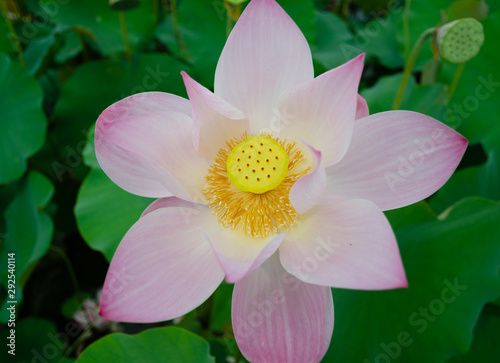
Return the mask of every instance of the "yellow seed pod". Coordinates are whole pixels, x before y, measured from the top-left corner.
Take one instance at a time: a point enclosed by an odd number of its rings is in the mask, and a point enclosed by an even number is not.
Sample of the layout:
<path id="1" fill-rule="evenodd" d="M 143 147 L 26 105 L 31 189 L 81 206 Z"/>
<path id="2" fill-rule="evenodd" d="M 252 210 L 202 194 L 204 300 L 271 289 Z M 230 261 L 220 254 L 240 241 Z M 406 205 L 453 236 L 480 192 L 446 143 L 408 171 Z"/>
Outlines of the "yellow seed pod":
<path id="1" fill-rule="evenodd" d="M 232 183 L 241 190 L 258 194 L 262 194 L 279 186 L 286 176 L 288 170 L 289 160 L 289 156 L 281 145 L 269 137 L 259 136 L 248 138 L 235 146 L 229 155 L 227 161 L 227 174 Z"/>
<path id="2" fill-rule="evenodd" d="M 484 41 L 484 33 L 482 24 L 474 18 L 462 18 L 449 23 L 440 28 L 437 33 L 437 42 L 442 58 L 451 63 L 463 63 L 468 61 L 477 55 Z"/>

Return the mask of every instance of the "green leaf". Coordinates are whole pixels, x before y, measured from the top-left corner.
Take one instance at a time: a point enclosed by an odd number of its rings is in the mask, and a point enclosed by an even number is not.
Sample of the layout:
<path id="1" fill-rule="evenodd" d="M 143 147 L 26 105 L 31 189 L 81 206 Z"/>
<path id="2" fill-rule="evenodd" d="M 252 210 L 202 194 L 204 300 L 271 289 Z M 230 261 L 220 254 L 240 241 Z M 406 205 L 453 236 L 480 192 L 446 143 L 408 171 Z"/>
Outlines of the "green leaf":
<path id="1" fill-rule="evenodd" d="M 411 76 L 406 89 L 400 107 L 403 110 L 409 110 L 419 112 L 440 119 L 444 112 L 443 100 L 445 96 L 444 86 L 440 84 L 425 86 L 420 86 L 416 84 L 415 79 Z M 380 77 L 375 85 L 370 88 L 365 89 L 361 91 L 361 95 L 366 99 L 370 110 L 370 114 L 386 111 L 390 110 L 394 99 L 402 78 L 401 73 L 389 76 Z"/>
<path id="2" fill-rule="evenodd" d="M 436 220 L 437 216 L 431 208 L 428 203 L 423 200 L 408 207 L 393 210 L 385 211 L 384 213 L 390 222 L 391 225 L 394 230 L 398 230 L 424 224 L 428 222 Z"/>
<path id="3" fill-rule="evenodd" d="M 54 324 L 47 320 L 35 318 L 26 318 L 19 321 L 15 327 L 15 356 L 11 356 L 12 362 L 22 363 L 37 362 L 59 362 L 67 343 L 59 336 Z M 10 333 L 10 327 L 1 332 L 3 337 L 8 337 Z M 4 346 L 3 349 L 11 349 Z"/>
<path id="4" fill-rule="evenodd" d="M 474 339 L 471 347 L 467 354 L 450 359 L 447 363 L 468 363 L 472 362 L 491 363 L 497 363 L 498 359 L 500 356 L 500 346 L 498 343 L 498 334 L 500 331 L 500 307 L 488 304 L 485 307 L 478 322 L 474 330 Z"/>
<path id="5" fill-rule="evenodd" d="M 334 289 L 336 320 L 332 343 L 323 362 L 441 362 L 452 356 L 466 352 L 472 341 L 472 331 L 485 303 L 496 300 L 500 292 L 500 277 L 498 269 L 500 264 L 500 250 L 498 246 L 500 231 L 497 226 L 500 215 L 500 203 L 477 198 L 471 198 L 456 205 L 445 215 L 431 219 L 432 212 L 422 209 L 422 203 L 402 209 L 408 218 L 417 218 L 422 222 L 405 224 L 395 223 L 395 230 L 409 283 L 409 288 L 389 291 L 355 291 Z"/>
<path id="6" fill-rule="evenodd" d="M 89 167 L 96 169 L 101 169 L 96 157 L 95 150 L 94 140 L 95 138 L 95 123 L 89 130 L 87 138 L 87 143 L 82 153 L 84 163 Z"/>
<path id="7" fill-rule="evenodd" d="M 403 46 L 401 45 L 402 33 L 400 30 L 402 25 L 402 7 L 396 2 L 392 2 L 388 10 L 382 17 L 377 17 L 366 24 L 362 26 L 357 27 L 353 44 L 354 48 L 350 49 L 351 53 L 350 58 L 354 55 L 366 52 L 368 57 L 376 57 L 381 64 L 389 68 L 400 68 L 404 66 Z"/>
<path id="8" fill-rule="evenodd" d="M 54 188 L 51 182 L 40 173 L 32 171 L 24 179 L 19 182 L 19 191 L 6 208 L 4 212 L 6 226 L 5 243 L 0 244 L 0 257 L 1 261 L 7 261 L 9 252 L 15 254 L 15 280 L 16 289 L 15 298 L 5 297 L 2 308 L 6 307 L 7 301 L 12 300 L 20 304 L 22 300 L 22 288 L 32 272 L 35 263 L 46 254 L 52 239 L 54 228 L 51 218 L 44 210 L 50 201 L 54 193 Z M 0 271 L 0 283 L 7 288 L 8 284 L 8 270 Z M 9 318 L 7 309 L 2 309 L 0 313 L 0 321 L 5 323 Z"/>
<path id="9" fill-rule="evenodd" d="M 26 171 L 26 160 L 40 149 L 44 143 L 47 121 L 42 110 L 43 95 L 40 87 L 37 83 L 28 73 L 25 68 L 16 63 L 11 61 L 7 55 L 0 53 L 0 108 L 1 112 L 0 121 L 0 184 L 16 180 Z"/>
<path id="10" fill-rule="evenodd" d="M 181 363 L 213 363 L 214 361 L 209 352 L 209 347 L 208 343 L 199 337 L 183 329 L 175 327 L 166 327 L 160 328 L 150 329 L 136 335 L 114 334 L 108 335 L 92 344 L 78 357 L 77 363 L 106 362 L 119 362 L 123 363 L 150 362 Z"/>
<path id="11" fill-rule="evenodd" d="M 127 231 L 139 218 L 144 209 L 154 200 L 133 195 L 123 190 L 117 186 L 99 169 L 92 169 L 87 176 L 82 184 L 78 194 L 74 212 L 79 230 L 90 247 L 103 253 L 108 260 L 110 261 L 120 241 Z"/>
<path id="12" fill-rule="evenodd" d="M 33 263 L 43 256 L 48 250 L 53 234 L 53 224 L 51 218 L 44 210 L 52 197 L 54 192 L 54 188 L 51 182 L 40 173 L 33 171 L 26 178 L 21 181 L 21 188 L 19 193 L 11 202 L 4 212 L 4 216 L 6 221 L 6 232 L 5 243 L 0 254 L 3 261 L 7 261 L 7 253 L 15 253 L 16 265 L 16 275 L 18 282 L 25 270 Z M 2 281 L 6 282 L 6 271 L 1 271 Z"/>
<path id="13" fill-rule="evenodd" d="M 0 321 L 8 326 L 8 324 L 17 321 L 17 314 L 14 318 L 11 314 L 11 310 L 8 310 L 9 308 L 12 309 L 13 304 L 10 299 L 5 298 L 2 304 L 0 312 Z M 23 298 L 23 293 L 21 288 L 20 283 L 16 282 L 15 293 L 15 301 L 18 303 L 13 305 L 17 305 L 22 302 Z M 6 292 L 7 294 L 11 294 L 10 288 Z"/>
<path id="14" fill-rule="evenodd" d="M 317 27 L 317 38 L 316 43 L 312 48 L 313 59 L 320 63 L 326 70 L 331 69 L 342 64 L 351 59 L 346 57 L 342 50 L 343 50 L 347 47 L 351 46 L 354 38 L 345 22 L 335 14 L 323 11 L 316 11 Z"/>
<path id="15" fill-rule="evenodd" d="M 62 46 L 59 49 L 55 55 L 55 61 L 61 64 L 64 63 L 68 60 L 78 55 L 82 50 L 82 45 L 78 33 L 75 31 L 69 31 L 61 34 L 61 38 L 63 42 Z"/>
<path id="16" fill-rule="evenodd" d="M 50 32 L 52 33 L 30 40 L 24 52 L 24 56 L 26 67 L 31 75 L 36 76 L 39 72 L 43 65 L 47 60 L 49 53 L 51 49 L 56 43 L 56 39 L 55 32 Z"/>
<path id="17" fill-rule="evenodd" d="M 180 74 L 180 70 L 188 70 L 188 67 L 181 64 L 169 56 L 161 54 L 145 54 L 134 57 L 131 62 L 123 61 L 105 61 L 89 62 L 78 68 L 70 80 L 63 85 L 60 97 L 55 109 L 53 118 L 54 124 L 52 135 L 63 162 L 53 161 L 51 166 L 54 172 L 54 179 L 61 181 L 63 177 L 71 173 L 82 179 L 88 171 L 83 164 L 82 152 L 87 142 L 87 132 L 90 126 L 94 124 L 100 113 L 113 103 L 130 95 L 142 92 L 153 91 L 162 91 L 184 96 L 185 90 Z"/>
<path id="18" fill-rule="evenodd" d="M 86 292 L 80 294 L 76 294 L 65 300 L 61 307 L 61 312 L 64 317 L 69 320 L 74 320 L 73 316 L 75 312 L 79 311 L 84 309 L 82 305 L 82 301 L 86 299 L 92 299 L 92 296 Z"/>
<path id="19" fill-rule="evenodd" d="M 500 307 L 500 294 L 498 298 L 498 299 L 492 303 L 498 307 Z"/>
<path id="20" fill-rule="evenodd" d="M 500 11 L 500 3 L 498 1 L 494 0 L 488 0 L 486 1 L 489 7 L 491 13 L 492 12 Z"/>
<path id="21" fill-rule="evenodd" d="M 4 17 L 2 15 L 0 11 L 0 52 L 8 53 L 9 54 L 14 53 L 14 48 L 13 43 L 12 36 L 9 29 Z"/>
<path id="22" fill-rule="evenodd" d="M 191 63 L 196 71 L 197 80 L 209 88 L 213 88 L 215 69 L 227 37 L 227 14 L 223 0 L 206 1 L 192 0 L 184 0 L 179 4 L 178 15 L 178 28 L 183 47 L 179 47 L 172 31 L 172 22 L 170 18 L 166 19 L 157 29 L 156 35 L 161 42 L 165 44 L 172 50 L 179 53 L 184 58 Z M 296 23 L 304 34 L 308 41 L 313 44 L 316 34 L 316 22 L 313 2 L 309 0 L 284 0 L 278 2 Z"/>
<path id="23" fill-rule="evenodd" d="M 278 2 L 299 28 L 310 45 L 314 45 L 317 35 L 317 22 L 314 4 L 313 0 L 279 0 Z"/>
<path id="24" fill-rule="evenodd" d="M 43 0 L 41 6 L 46 15 L 51 21 L 60 25 L 68 27 L 81 26 L 87 28 L 94 35 L 101 54 L 110 55 L 125 51 L 124 41 L 122 36 L 122 32 L 119 19 L 119 13 L 111 9 L 108 1 L 94 0 L 89 0 L 84 2 L 78 1 L 69 1 L 63 4 L 58 3 L 57 1 Z M 142 1 L 138 7 L 132 10 L 126 12 L 125 16 L 128 35 L 131 48 L 134 50 L 138 49 L 141 43 L 147 40 L 153 34 L 155 25 L 154 20 L 153 1 Z"/>
<path id="25" fill-rule="evenodd" d="M 171 16 L 168 18 L 157 28 L 156 35 L 161 42 L 165 44 L 172 50 L 180 53 L 180 55 L 192 64 L 197 76 L 197 80 L 210 88 L 213 88 L 214 80 L 215 67 L 226 40 L 226 22 L 227 14 L 222 0 L 208 1 L 184 0 L 179 4 L 178 13 L 178 29 L 181 40 L 181 46 L 173 35 Z"/>
<path id="26" fill-rule="evenodd" d="M 440 190 L 431 198 L 430 203 L 433 209 L 438 213 L 440 213 L 459 200 L 465 197 L 474 196 L 478 196 L 490 199 L 500 200 L 500 148 L 491 150 L 488 154 L 488 160 L 484 165 L 471 167 L 456 172 Z"/>
<path id="27" fill-rule="evenodd" d="M 383 17 L 377 17 L 366 24 L 362 26 L 357 26 L 354 42 L 354 48 L 350 48 L 352 54 L 358 54 L 366 50 L 368 56 L 374 56 L 379 59 L 380 63 L 389 68 L 401 68 L 404 64 L 404 44 L 405 40 L 403 32 L 403 7 L 399 5 L 399 2 L 393 2 L 388 10 L 383 10 Z M 442 13 L 450 6 L 450 0 L 435 0 L 433 1 L 414 1 L 411 3 L 409 16 L 409 37 L 408 52 L 409 52 L 422 32 L 429 28 L 443 25 Z M 431 41 L 428 39 L 419 55 L 415 69 L 420 71 L 429 60 L 433 58 L 431 47 Z M 454 20 L 450 18 L 446 21 Z"/>

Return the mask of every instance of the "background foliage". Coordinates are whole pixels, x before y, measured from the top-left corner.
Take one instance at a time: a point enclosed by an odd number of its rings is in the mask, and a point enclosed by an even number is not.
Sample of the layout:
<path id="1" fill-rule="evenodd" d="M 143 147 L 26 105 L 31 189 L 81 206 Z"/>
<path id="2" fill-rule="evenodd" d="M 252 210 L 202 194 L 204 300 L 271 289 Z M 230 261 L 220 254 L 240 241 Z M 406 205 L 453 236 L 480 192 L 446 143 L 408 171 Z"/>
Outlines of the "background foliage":
<path id="1" fill-rule="evenodd" d="M 105 361 L 224 362 L 243 361 L 232 334 L 230 314 L 232 286 L 224 283 L 206 303 L 181 319 L 157 324 L 120 324 L 97 320 L 89 325 L 108 264 L 121 238 L 152 200 L 131 195 L 114 185 L 100 169 L 93 151 L 93 126 L 98 115 L 113 102 L 132 94 L 148 91 L 164 91 L 187 97 L 179 72 L 183 70 L 211 89 L 215 67 L 227 35 L 246 1 L 198 0 L 142 0 L 136 8 L 122 12 L 112 10 L 106 0 L 2 0 L 0 23 L 0 282 L 1 323 L 8 324 L 7 253 L 15 252 L 17 284 L 16 358 L 12 360 L 4 343 L 1 354 L 13 361 L 56 361 L 101 362 Z M 375 292 L 334 289 L 336 320 L 332 344 L 323 362 L 497 362 L 500 355 L 500 145 L 500 82 L 498 40 L 500 33 L 500 6 L 497 1 L 437 0 L 404 1 L 390 0 L 278 0 L 302 30 L 312 49 L 316 74 L 320 74 L 366 51 L 367 60 L 360 88 L 373 113 L 391 109 L 409 50 L 423 30 L 462 17 L 475 17 L 483 23 L 486 41 L 477 57 L 466 63 L 456 91 L 450 96 L 450 84 L 458 67 L 441 60 L 427 41 L 419 57 L 400 108 L 429 114 L 457 130 L 469 139 L 469 147 L 459 169 L 442 189 L 425 201 L 387 213 L 398 239 L 410 286 L 407 290 Z M 9 335 L 6 324 L 1 339 Z M 405 32 L 404 17 L 410 25 Z M 122 36 L 125 23 L 128 37 Z"/>

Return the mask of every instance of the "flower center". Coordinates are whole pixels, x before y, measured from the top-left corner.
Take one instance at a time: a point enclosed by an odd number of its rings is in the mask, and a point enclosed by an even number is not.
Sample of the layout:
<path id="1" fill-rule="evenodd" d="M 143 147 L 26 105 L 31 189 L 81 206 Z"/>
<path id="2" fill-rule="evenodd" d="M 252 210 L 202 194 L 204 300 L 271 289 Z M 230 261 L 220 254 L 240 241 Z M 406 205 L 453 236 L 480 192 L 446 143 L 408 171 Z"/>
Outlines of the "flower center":
<path id="1" fill-rule="evenodd" d="M 214 162 L 208 170 L 207 181 L 207 186 L 204 190 L 209 204 L 221 224 L 232 229 L 240 228 L 244 233 L 252 237 L 265 237 L 274 233 L 280 233 L 287 230 L 299 217 L 289 200 L 290 189 L 297 180 L 308 172 L 309 168 L 302 153 L 295 143 L 275 138 L 270 135 L 250 136 L 245 134 L 238 138 L 228 141 L 226 147 L 220 148 Z"/>
<path id="2" fill-rule="evenodd" d="M 236 145 L 231 152 L 227 160 L 227 171 L 229 178 L 240 190 L 257 194 L 261 194 L 278 187 L 285 178 L 288 170 L 289 158 L 283 147 L 271 138 L 262 136 L 248 138 Z"/>

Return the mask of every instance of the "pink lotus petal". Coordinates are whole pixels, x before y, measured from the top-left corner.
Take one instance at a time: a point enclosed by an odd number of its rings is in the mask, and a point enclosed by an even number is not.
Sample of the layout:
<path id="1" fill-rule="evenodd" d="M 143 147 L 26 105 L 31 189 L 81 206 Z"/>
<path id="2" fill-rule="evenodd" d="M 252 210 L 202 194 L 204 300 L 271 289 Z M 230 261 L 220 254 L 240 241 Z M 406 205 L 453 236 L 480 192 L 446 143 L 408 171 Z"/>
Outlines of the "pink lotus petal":
<path id="1" fill-rule="evenodd" d="M 176 96 L 157 92 L 152 92 L 130 96 L 112 105 L 102 112 L 96 123 L 95 145 L 98 162 L 106 174 L 119 186 L 129 192 L 148 197 L 164 197 L 173 195 L 186 200 L 202 200 L 205 174 L 210 164 L 197 155 L 192 140 L 193 123 L 187 112 L 188 101 Z"/>
<path id="2" fill-rule="evenodd" d="M 280 102 L 280 113 L 288 115 L 286 124 L 282 122 L 280 138 L 297 139 L 302 138 L 322 152 L 324 166 L 326 167 L 336 163 L 341 160 L 348 148 L 354 124 L 358 99 L 358 87 L 363 67 L 364 53 L 354 59 L 340 66 L 321 75 L 313 80 L 287 91 Z"/>
<path id="3" fill-rule="evenodd" d="M 232 321 L 235 338 L 242 353 L 251 363 L 270 363 L 283 362 L 292 363 L 319 362 L 328 349 L 333 330 L 334 316 L 331 288 L 304 283 L 286 272 L 280 264 L 277 252 L 259 268 L 254 271 L 243 280 L 236 283 L 233 291 L 232 312 Z"/>
<path id="4" fill-rule="evenodd" d="M 369 110 L 368 105 L 365 99 L 358 94 L 357 102 L 357 106 L 355 118 L 356 120 L 369 116 Z"/>
<path id="5" fill-rule="evenodd" d="M 467 140 L 452 129 L 428 116 L 410 111 L 390 111 L 369 116 L 357 122 L 349 149 L 342 161 L 327 170 L 327 186 L 325 204 L 339 200 L 360 198 L 371 200 L 383 210 L 399 208 L 424 199 L 439 189 L 453 173 L 464 153 L 467 145 Z"/>
<path id="6" fill-rule="evenodd" d="M 294 208 L 299 214 L 303 214 L 308 210 L 316 205 L 322 197 L 326 187 L 326 173 L 324 168 L 321 164 L 322 154 L 306 143 L 303 142 L 311 151 L 314 158 L 314 168 L 312 172 L 302 177 L 294 184 L 289 193 L 289 198 Z"/>
<path id="7" fill-rule="evenodd" d="M 180 208 L 164 208 L 153 211 L 138 220 L 127 233 L 121 242 L 112 260 L 103 289 L 100 308 L 100 315 L 105 318 L 118 321 L 137 322 L 152 322 L 172 319 L 190 311 L 206 300 L 223 280 L 224 274 L 212 250 L 206 241 L 200 228 L 202 221 L 207 215 L 211 217 L 209 210 L 201 211 L 197 210 L 187 219 Z"/>
<path id="8" fill-rule="evenodd" d="M 373 202 L 359 199 L 339 202 L 331 205 L 318 206 L 311 212 L 301 216 L 303 222 L 290 230 L 289 234 L 280 247 L 280 255 L 283 266 L 287 271 L 303 281 L 310 283 L 334 287 L 365 290 L 377 290 L 407 287 L 407 282 L 397 243 L 392 229 L 385 216 Z"/>
<path id="9" fill-rule="evenodd" d="M 206 238 L 212 247 L 219 262 L 226 275 L 226 282 L 233 283 L 242 279 L 258 267 L 276 251 L 286 235 L 282 234 L 272 236 L 264 238 L 253 238 L 246 235 L 242 232 L 238 230 L 232 230 L 228 228 L 221 229 L 211 232 L 205 231 Z"/>
<path id="10" fill-rule="evenodd" d="M 192 214 L 198 214 L 200 209 L 204 209 L 208 208 L 208 206 L 191 202 L 181 199 L 175 197 L 159 198 L 153 202 L 145 209 L 141 215 L 141 218 L 150 213 L 158 209 L 165 208 L 180 207 L 182 212 L 184 212 L 184 216 L 187 217 Z"/>
<path id="11" fill-rule="evenodd" d="M 195 143 L 198 147 L 198 153 L 203 156 L 213 161 L 219 149 L 225 146 L 227 141 L 239 136 L 249 129 L 249 123 L 244 114 L 222 99 L 214 94 L 191 78 L 185 72 L 181 72 L 192 107 L 195 135 L 193 135 Z"/>
<path id="12" fill-rule="evenodd" d="M 311 54 L 308 43 L 299 29 L 292 20 L 274 0 L 255 0 L 249 3 L 229 36 L 218 63 L 215 75 L 215 93 L 242 111 L 249 117 L 251 125 L 250 133 L 258 134 L 261 130 L 279 132 L 279 127 L 275 130 L 269 130 L 271 120 L 277 116 L 278 99 L 281 93 L 288 88 L 302 83 L 312 79 L 314 75 Z"/>

